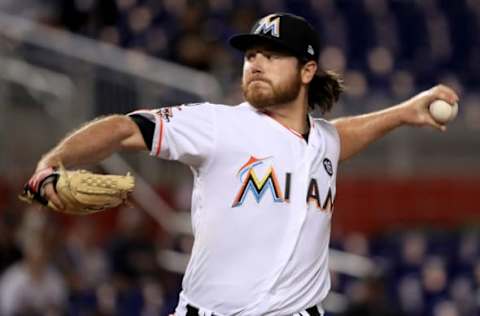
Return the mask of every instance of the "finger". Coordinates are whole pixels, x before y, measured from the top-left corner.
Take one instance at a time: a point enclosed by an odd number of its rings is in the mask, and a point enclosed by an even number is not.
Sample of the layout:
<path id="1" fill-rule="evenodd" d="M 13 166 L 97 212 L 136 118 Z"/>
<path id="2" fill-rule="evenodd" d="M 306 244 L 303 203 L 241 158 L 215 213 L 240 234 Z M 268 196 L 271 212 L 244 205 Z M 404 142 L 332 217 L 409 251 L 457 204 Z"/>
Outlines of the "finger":
<path id="1" fill-rule="evenodd" d="M 44 193 L 45 198 L 53 204 L 57 209 L 62 210 L 64 209 L 64 206 L 58 195 L 56 193 L 53 184 L 50 183 L 45 186 Z"/>
<path id="2" fill-rule="evenodd" d="M 433 93 L 435 98 L 443 100 L 452 105 L 458 102 L 459 101 L 459 97 L 457 93 L 451 88 L 445 85 L 439 85 L 435 87 L 434 88 L 434 93 Z"/>
<path id="3" fill-rule="evenodd" d="M 440 85 L 440 88 L 451 97 L 451 101 L 453 102 L 449 102 L 452 104 L 460 102 L 459 101 L 459 96 L 457 92 L 452 88 L 448 86 L 444 85 Z"/>
<path id="4" fill-rule="evenodd" d="M 437 131 L 445 132 L 447 131 L 447 127 L 445 125 L 441 125 L 436 123 L 432 124 L 430 124 L 431 128 L 432 126 L 433 128 L 439 130 Z"/>
<path id="5" fill-rule="evenodd" d="M 436 128 L 438 129 L 442 132 L 446 132 L 447 130 L 447 126 L 443 125 L 440 125 Z"/>
<path id="6" fill-rule="evenodd" d="M 446 125 L 443 125 L 437 122 L 431 117 L 430 116 L 426 119 L 426 123 L 430 126 L 442 132 L 445 132 L 447 129 Z"/>

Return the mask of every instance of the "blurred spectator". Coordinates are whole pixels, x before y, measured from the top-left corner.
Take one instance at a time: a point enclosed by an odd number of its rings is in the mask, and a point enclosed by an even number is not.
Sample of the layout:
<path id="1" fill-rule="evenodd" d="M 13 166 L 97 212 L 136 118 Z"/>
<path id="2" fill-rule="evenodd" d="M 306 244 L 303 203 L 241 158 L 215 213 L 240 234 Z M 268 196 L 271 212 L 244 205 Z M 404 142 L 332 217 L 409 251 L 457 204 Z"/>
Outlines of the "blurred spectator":
<path id="1" fill-rule="evenodd" d="M 207 27 L 202 23 L 205 19 L 204 12 L 204 8 L 199 4 L 191 6 L 187 6 L 185 11 L 181 15 L 178 22 L 179 22 L 178 29 L 175 36 L 170 44 L 172 48 L 171 55 L 172 60 L 199 70 L 209 71 L 213 60 L 210 55 L 211 53 L 210 48 L 211 42 L 207 37 L 204 31 L 203 27 Z"/>
<path id="2" fill-rule="evenodd" d="M 159 282 L 154 279 L 149 279 L 144 282 L 142 288 L 142 294 L 144 299 L 144 303 L 143 308 L 141 314 L 143 316 L 154 316 L 163 315 L 167 313 L 169 314 L 173 309 L 169 309 L 165 310 L 165 301 L 164 297 L 165 295 L 163 287 L 160 282 Z"/>
<path id="3" fill-rule="evenodd" d="M 108 263 L 104 250 L 98 242 L 95 223 L 85 218 L 76 221 L 70 229 L 68 237 L 66 241 L 66 249 L 67 255 L 70 260 L 70 266 L 71 270 L 75 271 L 76 281 L 75 287 L 80 289 L 85 288 L 95 288 L 109 278 Z"/>
<path id="4" fill-rule="evenodd" d="M 358 233 L 352 233 L 348 235 L 347 235 L 344 240 L 344 250 L 350 253 L 355 254 L 360 256 L 364 256 L 368 257 L 369 255 L 369 245 L 368 240 L 365 235 Z"/>
<path id="5" fill-rule="evenodd" d="M 443 259 L 438 257 L 431 257 L 433 258 L 428 258 L 422 268 L 422 282 L 425 292 L 427 296 L 427 300 L 433 300 L 435 301 L 442 297 L 446 297 L 447 285 L 447 274 L 445 264 Z"/>
<path id="6" fill-rule="evenodd" d="M 425 236 L 421 233 L 407 233 L 403 240 L 402 247 L 402 263 L 406 269 L 411 270 L 414 272 L 419 272 L 422 264 L 424 260 L 426 253 L 427 242 Z"/>
<path id="7" fill-rule="evenodd" d="M 477 233 L 473 232 L 466 232 L 461 234 L 458 242 L 459 243 L 455 259 L 456 259 L 456 268 L 459 274 L 466 275 L 470 274 L 477 258 L 478 258 L 480 254 L 480 250 L 479 237 Z"/>
<path id="8" fill-rule="evenodd" d="M 142 290 L 142 285 L 145 280 L 150 280 L 155 279 L 158 275 L 158 268 L 156 258 L 156 248 L 151 236 L 145 216 L 145 213 L 137 209 L 129 208 L 122 208 L 119 212 L 117 220 L 117 225 L 116 229 L 113 233 L 109 248 L 109 256 L 110 268 L 112 272 L 113 284 L 113 291 L 115 298 L 115 315 L 138 315 L 144 306 L 144 300 Z M 151 293 L 150 290 L 145 293 Z"/>
<path id="9" fill-rule="evenodd" d="M 82 218 L 74 222 L 70 230 L 65 243 L 66 257 L 65 270 L 68 280 L 70 290 L 69 305 L 69 313 L 72 315 L 81 315 L 93 313 L 96 309 L 97 304 L 96 289 L 109 280 L 108 260 L 105 251 L 98 242 L 95 223 L 90 219 Z"/>
<path id="10" fill-rule="evenodd" d="M 474 290 L 472 284 L 473 283 L 469 278 L 463 277 L 459 277 L 451 282 L 450 291 L 450 296 L 455 304 L 458 308 L 459 314 L 463 316 L 474 315 L 476 307 L 475 296 Z"/>
<path id="11" fill-rule="evenodd" d="M 50 236 L 47 232 L 48 227 L 45 217 L 39 212 L 32 210 L 26 214 L 22 228 L 21 241 L 24 259 L 13 265 L 4 273 L 0 282 L 0 309 L 1 315 L 9 316 L 10 315 L 62 315 L 65 311 L 68 292 L 63 277 L 51 264 L 50 259 L 51 251 L 49 238 Z"/>
<path id="12" fill-rule="evenodd" d="M 477 260 L 474 265 L 473 268 L 473 277 L 475 284 L 477 288 L 480 287 L 480 258 L 477 258 Z"/>
<path id="13" fill-rule="evenodd" d="M 397 316 L 404 315 L 399 311 L 400 309 L 388 299 L 384 285 L 385 281 L 381 277 L 373 276 L 368 278 L 362 282 L 357 284 L 357 290 L 360 290 L 362 293 L 352 300 L 349 306 L 343 316 Z"/>
<path id="14" fill-rule="evenodd" d="M 15 239 L 15 231 L 16 227 L 13 213 L 5 211 L 1 213 L 0 220 L 0 275 L 12 264 L 21 259 L 21 253 L 19 248 Z"/>
<path id="15" fill-rule="evenodd" d="M 417 316 L 423 315 L 424 305 L 424 301 L 422 288 L 419 280 L 415 277 L 410 276 L 406 276 L 399 280 L 398 289 L 398 298 L 401 308 L 407 315 L 414 316 L 419 315 Z"/>
<path id="16" fill-rule="evenodd" d="M 27 18 L 37 20 L 42 22 L 47 23 L 51 22 L 55 20 L 56 13 L 55 0 L 24 0 L 20 1 L 16 0 L 2 0 L 0 3 L 0 12 L 2 11 Z"/>
<path id="17" fill-rule="evenodd" d="M 391 86 L 390 88 L 392 92 L 394 98 L 399 99 L 404 99 L 412 95 L 414 91 L 415 87 L 414 78 L 410 72 L 402 70 L 398 70 L 392 74 L 391 79 Z"/>
<path id="18" fill-rule="evenodd" d="M 57 0 L 60 14 L 59 18 L 61 25 L 70 31 L 95 37 L 98 36 L 99 30 L 106 26 L 115 25 L 117 22 L 118 16 L 118 12 L 115 0 L 104 0 L 100 1 L 94 0 L 77 0 L 73 1 L 69 0 Z"/>
<path id="19" fill-rule="evenodd" d="M 113 237 L 109 247 L 109 256 L 112 272 L 115 276 L 123 279 L 134 280 L 146 276 L 151 276 L 156 274 L 157 270 L 155 246 L 152 242 L 150 233 L 147 227 L 145 213 L 137 209 L 129 208 L 125 207 L 120 210 L 118 215 L 116 231 L 114 231 Z"/>
<path id="20" fill-rule="evenodd" d="M 444 301 L 435 305 L 434 309 L 433 316 L 460 316 L 460 315 L 456 306 L 452 302 L 448 301 Z"/>

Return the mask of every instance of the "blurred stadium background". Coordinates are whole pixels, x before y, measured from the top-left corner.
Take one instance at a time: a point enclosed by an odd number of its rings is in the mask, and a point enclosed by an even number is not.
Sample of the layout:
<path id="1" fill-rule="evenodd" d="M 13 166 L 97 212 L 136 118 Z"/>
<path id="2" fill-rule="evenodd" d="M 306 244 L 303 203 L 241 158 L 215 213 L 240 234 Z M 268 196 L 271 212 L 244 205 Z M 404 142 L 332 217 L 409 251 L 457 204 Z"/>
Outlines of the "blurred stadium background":
<path id="1" fill-rule="evenodd" d="M 40 156 L 70 130 L 95 117 L 111 113 L 125 113 L 138 108 L 157 107 L 204 100 L 234 104 L 241 100 L 239 85 L 242 57 L 225 44 L 231 34 L 248 30 L 255 19 L 269 12 L 286 11 L 305 16 L 320 30 L 322 43 L 321 66 L 342 73 L 349 88 L 329 117 L 358 114 L 392 105 L 440 82 L 453 86 L 461 94 L 460 115 L 445 134 L 426 129 L 400 129 L 341 166 L 332 235 L 332 292 L 326 303 L 329 315 L 390 315 L 465 316 L 480 315 L 480 82 L 480 0 L 57 0 L 0 0 L 0 8 L 0 228 L 0 315 L 168 315 L 176 304 L 182 274 L 192 242 L 189 218 L 190 170 L 176 164 L 156 160 L 144 155 L 121 154 L 95 166 L 96 170 L 119 173 L 133 170 L 140 179 L 133 206 L 83 218 L 68 217 L 20 204 L 15 198 Z"/>

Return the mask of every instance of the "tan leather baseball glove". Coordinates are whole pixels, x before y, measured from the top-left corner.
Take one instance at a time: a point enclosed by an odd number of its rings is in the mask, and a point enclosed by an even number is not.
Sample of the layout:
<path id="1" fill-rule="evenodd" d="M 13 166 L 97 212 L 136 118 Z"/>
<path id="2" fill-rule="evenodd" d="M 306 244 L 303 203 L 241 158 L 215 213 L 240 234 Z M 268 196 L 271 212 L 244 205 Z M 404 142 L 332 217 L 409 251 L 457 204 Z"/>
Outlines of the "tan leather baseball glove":
<path id="1" fill-rule="evenodd" d="M 57 211 L 77 215 L 85 215 L 101 211 L 118 206 L 125 203 L 129 193 L 133 191 L 135 185 L 134 181 L 134 177 L 128 174 L 124 176 L 118 175 L 107 175 L 97 174 L 84 170 L 67 170 L 61 167 L 57 170 L 51 169 L 51 172 L 43 171 L 39 172 L 40 176 L 33 176 L 31 180 L 25 185 L 24 192 L 18 197 L 22 200 L 28 203 L 37 202 Z M 50 182 L 54 183 L 57 194 L 63 203 L 65 209 L 59 210 L 50 202 L 45 199 L 42 194 L 43 186 Z"/>

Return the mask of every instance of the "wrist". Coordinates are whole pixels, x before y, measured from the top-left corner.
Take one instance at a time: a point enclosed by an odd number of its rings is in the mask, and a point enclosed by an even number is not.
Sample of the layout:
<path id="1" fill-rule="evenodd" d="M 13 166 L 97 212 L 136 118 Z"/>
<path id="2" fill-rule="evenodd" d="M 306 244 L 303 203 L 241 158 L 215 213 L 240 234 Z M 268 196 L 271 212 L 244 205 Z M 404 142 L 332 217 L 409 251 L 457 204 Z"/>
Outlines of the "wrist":
<path id="1" fill-rule="evenodd" d="M 408 100 L 404 102 L 395 107 L 397 118 L 398 116 L 399 124 L 397 125 L 411 125 L 413 122 L 412 118 L 415 116 L 415 110 L 413 106 L 412 107 L 411 102 L 412 101 Z"/>
<path id="2" fill-rule="evenodd" d="M 42 170 L 50 168 L 57 169 L 60 165 L 60 159 L 50 156 L 46 156 L 42 158 L 37 165 L 35 172 L 38 172 Z"/>

